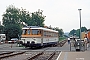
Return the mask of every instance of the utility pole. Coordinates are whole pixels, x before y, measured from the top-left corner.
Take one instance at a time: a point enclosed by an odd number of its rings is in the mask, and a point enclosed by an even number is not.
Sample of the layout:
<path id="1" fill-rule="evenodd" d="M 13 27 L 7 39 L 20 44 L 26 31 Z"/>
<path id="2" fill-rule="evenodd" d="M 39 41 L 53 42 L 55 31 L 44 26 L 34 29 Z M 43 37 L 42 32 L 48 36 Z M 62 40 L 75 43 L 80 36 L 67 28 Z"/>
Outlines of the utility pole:
<path id="1" fill-rule="evenodd" d="M 80 20 L 80 41 L 81 39 L 81 10 L 83 9 L 77 9 L 79 10 Z"/>

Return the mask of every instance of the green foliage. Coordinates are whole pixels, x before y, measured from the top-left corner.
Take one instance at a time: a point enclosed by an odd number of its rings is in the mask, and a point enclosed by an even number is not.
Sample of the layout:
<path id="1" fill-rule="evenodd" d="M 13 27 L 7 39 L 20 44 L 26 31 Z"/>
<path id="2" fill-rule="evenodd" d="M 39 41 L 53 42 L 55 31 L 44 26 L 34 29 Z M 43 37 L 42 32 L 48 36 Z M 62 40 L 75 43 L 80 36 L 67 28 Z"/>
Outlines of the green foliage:
<path id="1" fill-rule="evenodd" d="M 21 24 L 23 26 L 27 25 L 30 26 L 44 26 L 44 23 L 45 19 L 44 21 L 45 17 L 42 13 L 44 12 L 41 10 L 39 10 L 35 12 L 30 14 L 29 12 L 22 8 L 22 10 L 19 9 L 14 7 L 12 4 L 11 6 L 9 6 L 6 10 L 6 11 L 3 15 L 3 20 L 2 18 L 3 22 L 4 27 L 5 26 L 9 24 Z"/>
<path id="2" fill-rule="evenodd" d="M 71 35 L 75 35 L 74 34 L 79 37 L 80 37 L 80 29 L 75 30 L 74 28 L 73 30 L 71 30 L 69 34 Z M 87 28 L 85 27 L 81 27 L 81 32 L 87 31 Z"/>
<path id="3" fill-rule="evenodd" d="M 71 30 L 69 34 L 72 35 L 73 35 L 77 32 L 76 31 L 74 28 L 73 30 Z"/>
<path id="4" fill-rule="evenodd" d="M 22 8 L 21 12 L 20 10 L 20 14 L 19 18 L 21 22 L 22 25 L 24 26 L 26 24 L 28 25 L 28 23 L 32 24 L 28 21 L 31 21 L 31 17 L 29 12 Z M 25 24 L 23 24 L 24 22 Z"/>
<path id="5" fill-rule="evenodd" d="M 81 32 L 87 31 L 87 28 L 85 27 L 81 27 Z"/>
<path id="6" fill-rule="evenodd" d="M 20 15 L 20 10 L 19 9 L 14 7 L 15 6 L 10 5 L 12 6 L 9 6 L 6 10 L 6 11 L 3 15 L 3 17 L 2 21 L 3 19 L 3 24 L 5 28 L 4 31 L 4 32 L 6 35 L 6 39 L 9 40 L 12 38 L 18 38 L 18 35 L 22 34 L 21 33 L 21 29 L 20 20 L 19 15 L 20 17 L 19 13 Z"/>
<path id="7" fill-rule="evenodd" d="M 3 17 L 2 21 L 3 19 L 3 24 L 5 28 L 4 33 L 6 34 L 7 40 L 10 40 L 12 38 L 18 37 L 18 34 L 20 37 L 22 30 L 21 32 L 21 28 L 24 26 L 28 26 L 26 25 L 31 26 L 44 26 L 44 20 L 45 22 L 44 18 L 45 20 L 45 15 L 44 17 L 42 13 L 43 11 L 42 10 L 38 10 L 38 11 L 30 14 L 29 12 L 22 8 L 22 10 L 19 9 L 14 7 L 13 5 L 10 5 L 6 10 L 4 14 L 3 13 Z M 1 30 L 0 30 L 1 33 L 3 31 Z M 1 27 L 0 27 L 1 29 L 3 28 Z"/>
<path id="8" fill-rule="evenodd" d="M 58 27 L 54 28 L 57 29 L 55 30 L 59 32 L 59 36 L 63 36 L 64 32 L 63 33 L 63 29 L 59 29 Z"/>
<path id="9" fill-rule="evenodd" d="M 31 14 L 31 19 L 28 23 L 29 26 L 39 26 L 43 27 L 44 25 L 44 23 L 42 23 L 46 20 L 44 20 L 45 18 L 46 17 L 42 15 L 42 13 L 43 11 L 38 10 L 38 12 L 35 12 Z"/>
<path id="10" fill-rule="evenodd" d="M 61 41 L 67 38 L 63 37 L 59 37 L 59 41 Z"/>
<path id="11" fill-rule="evenodd" d="M 22 31 L 20 26 L 18 25 L 14 25 L 16 24 L 10 25 L 10 24 L 6 26 L 4 31 L 7 37 L 6 39 L 9 40 L 12 38 L 17 38 L 18 36 L 19 34 L 20 36 Z"/>
<path id="12" fill-rule="evenodd" d="M 77 29 L 76 34 L 76 36 L 80 37 L 80 29 Z"/>
<path id="13" fill-rule="evenodd" d="M 10 5 L 12 6 L 9 6 L 6 10 L 6 11 L 3 15 L 3 20 L 2 18 L 3 22 L 4 27 L 5 26 L 9 24 L 12 24 L 10 25 L 15 24 L 16 24 L 20 23 L 19 19 L 20 21 L 19 17 L 19 13 L 20 15 L 19 9 L 14 7 L 15 6 Z"/>
<path id="14" fill-rule="evenodd" d="M 44 25 L 44 23 L 45 19 L 44 21 L 45 17 L 42 13 L 44 12 L 41 10 L 39 10 L 33 13 L 30 13 L 24 9 L 23 8 L 20 12 L 20 21 L 24 22 L 26 25 L 31 26 L 38 26 L 43 27 Z M 23 24 L 23 26 L 24 26 L 24 25 Z"/>
<path id="15" fill-rule="evenodd" d="M 0 28 L 0 34 L 4 33 L 4 26 L 1 25 Z"/>

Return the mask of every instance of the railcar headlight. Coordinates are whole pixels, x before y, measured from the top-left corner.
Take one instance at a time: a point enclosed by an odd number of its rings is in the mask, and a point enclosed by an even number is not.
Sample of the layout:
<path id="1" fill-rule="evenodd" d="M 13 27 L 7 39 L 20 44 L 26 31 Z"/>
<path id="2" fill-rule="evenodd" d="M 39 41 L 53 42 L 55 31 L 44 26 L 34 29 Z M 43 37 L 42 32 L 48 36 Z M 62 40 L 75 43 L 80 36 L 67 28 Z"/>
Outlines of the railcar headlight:
<path id="1" fill-rule="evenodd" d="M 30 44 L 30 41 L 27 41 L 27 44 Z"/>
<path id="2" fill-rule="evenodd" d="M 33 42 L 32 40 L 31 44 L 35 44 L 34 40 Z"/>
<path id="3" fill-rule="evenodd" d="M 23 42 L 22 41 L 18 41 L 18 43 L 23 44 Z"/>

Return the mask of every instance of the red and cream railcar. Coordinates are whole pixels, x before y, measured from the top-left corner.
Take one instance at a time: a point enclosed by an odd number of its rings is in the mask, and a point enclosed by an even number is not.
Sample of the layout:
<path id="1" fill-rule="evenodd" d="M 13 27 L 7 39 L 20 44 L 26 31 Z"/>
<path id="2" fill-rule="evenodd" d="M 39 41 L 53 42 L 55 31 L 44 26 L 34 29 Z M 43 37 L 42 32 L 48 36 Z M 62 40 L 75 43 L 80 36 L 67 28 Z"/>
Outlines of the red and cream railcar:
<path id="1" fill-rule="evenodd" d="M 54 30 L 41 27 L 31 27 L 30 26 L 22 28 L 23 32 L 22 33 L 21 42 L 22 40 L 22 45 L 26 47 L 32 47 L 30 48 L 34 47 L 37 47 L 50 45 L 54 45 L 58 43 L 59 39 L 58 31 L 56 31 Z"/>

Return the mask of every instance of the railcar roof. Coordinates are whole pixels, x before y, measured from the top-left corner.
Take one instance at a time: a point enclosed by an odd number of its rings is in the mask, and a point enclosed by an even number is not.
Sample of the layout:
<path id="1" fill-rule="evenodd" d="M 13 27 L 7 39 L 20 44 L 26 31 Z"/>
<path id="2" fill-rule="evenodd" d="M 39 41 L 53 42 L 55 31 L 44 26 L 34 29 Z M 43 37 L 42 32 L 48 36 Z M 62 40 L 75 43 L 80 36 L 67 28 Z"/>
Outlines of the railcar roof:
<path id="1" fill-rule="evenodd" d="M 31 28 L 27 27 L 23 27 L 22 29 L 39 29 L 47 31 L 57 32 L 59 32 L 51 29 L 40 27 Z"/>
<path id="2" fill-rule="evenodd" d="M 5 36 L 5 34 L 0 34 L 0 36 Z"/>

